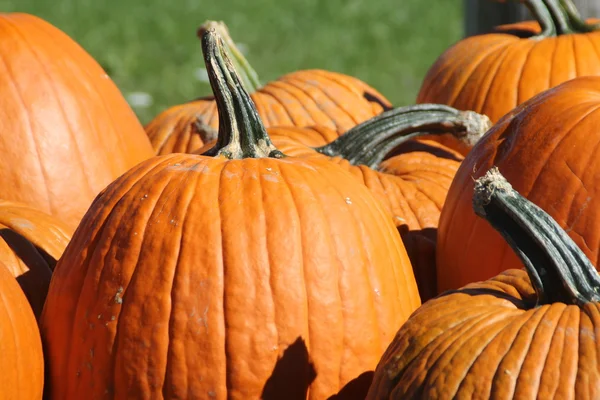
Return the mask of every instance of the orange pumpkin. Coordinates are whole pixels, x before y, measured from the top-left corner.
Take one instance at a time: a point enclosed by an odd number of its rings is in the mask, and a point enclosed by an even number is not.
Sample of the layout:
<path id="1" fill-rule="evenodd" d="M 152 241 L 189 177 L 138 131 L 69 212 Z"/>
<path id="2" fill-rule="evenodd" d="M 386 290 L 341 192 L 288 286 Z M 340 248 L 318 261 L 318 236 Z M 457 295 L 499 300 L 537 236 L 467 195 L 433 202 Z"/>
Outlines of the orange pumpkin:
<path id="1" fill-rule="evenodd" d="M 442 103 L 461 109 L 471 110 L 487 115 L 494 122 L 518 105 L 539 93 L 578 76 L 600 75 L 600 31 L 582 21 L 570 0 L 526 0 L 524 1 L 538 21 L 501 26 L 493 33 L 469 37 L 460 41 L 441 55 L 427 73 L 417 98 L 417 103 Z"/>
<path id="2" fill-rule="evenodd" d="M 600 215 L 594 206 L 599 199 L 598 180 L 600 174 L 599 135 L 597 127 L 600 123 L 600 77 L 585 77 L 572 80 L 540 94 L 517 108 L 496 124 L 473 148 L 461 165 L 449 190 L 444 208 L 441 213 L 438 232 L 437 261 L 438 290 L 442 291 L 458 288 L 472 282 L 488 279 L 509 268 L 519 268 L 521 263 L 498 234 L 472 212 L 470 195 L 474 180 L 495 164 L 520 193 L 549 213 L 569 234 L 597 267 L 600 257 L 600 232 L 597 228 L 600 223 Z"/>
<path id="3" fill-rule="evenodd" d="M 396 329 L 420 303 L 409 260 L 389 215 L 364 186 L 355 182 L 350 174 L 327 160 L 287 158 L 273 146 L 248 95 L 236 75 L 214 30 L 207 30 L 202 39 L 208 73 L 220 112 L 219 140 L 208 156 L 177 154 L 156 157 L 139 164 L 110 185 L 94 202 L 56 267 L 41 321 L 48 359 L 52 399 L 83 398 L 106 395 L 112 398 L 283 398 L 327 398 L 349 384 L 364 398 L 372 371 Z"/>
<path id="4" fill-rule="evenodd" d="M 358 79 L 342 74 L 321 70 L 309 70 L 297 71 L 283 76 L 276 80 L 263 85 L 258 81 L 257 75 L 231 39 L 224 23 L 209 21 L 199 29 L 199 36 L 208 28 L 216 29 L 224 39 L 247 89 L 250 93 L 265 126 L 295 126 L 300 127 L 317 125 L 329 128 L 341 133 L 391 107 L 391 103 L 377 91 Z M 211 96 L 172 107 L 164 111 L 146 126 L 146 130 L 156 154 L 167 154 L 175 152 L 190 153 L 215 139 L 219 121 L 215 99 Z"/>
<path id="5" fill-rule="evenodd" d="M 62 222 L 45 213 L 24 204 L 0 200 L 0 261 L 13 275 L 20 285 L 37 317 L 41 314 L 53 270 L 70 239 L 69 230 Z"/>
<path id="6" fill-rule="evenodd" d="M 365 185 L 388 210 L 401 233 L 403 241 L 410 258 L 419 288 L 421 299 L 426 300 L 436 295 L 435 272 L 435 243 L 439 216 L 452 180 L 463 158 L 460 153 L 432 140 L 422 140 L 421 137 L 437 137 L 452 135 L 455 142 L 465 142 L 464 147 L 471 147 L 489 127 L 489 118 L 475 113 L 460 111 L 444 105 L 427 104 L 403 107 L 385 112 L 360 124 L 338 137 L 336 132 L 324 127 L 300 128 L 289 127 L 268 129 L 268 133 L 275 146 L 285 154 L 296 157 L 328 159 L 350 172 L 359 182 Z M 214 145 L 214 141 L 197 150 L 196 154 L 202 154 Z M 388 154 L 397 154 L 386 160 Z"/>
<path id="7" fill-rule="evenodd" d="M 1 399 L 38 400 L 42 398 L 44 383 L 44 361 L 40 336 L 35 317 L 23 293 L 9 271 L 0 260 L 0 371 Z"/>
<path id="8" fill-rule="evenodd" d="M 115 85 L 91 56 L 63 32 L 33 15 L 13 13 L 0 15 L 0 50 L 3 60 L 0 76 L 0 117 L 3 133 L 0 137 L 0 169 L 2 173 L 0 180 L 0 198 L 25 203 L 59 218 L 73 230 L 99 191 L 129 168 L 152 155 L 152 149 L 139 121 Z"/>
<path id="9" fill-rule="evenodd" d="M 378 365 L 367 399 L 489 399 L 493 398 L 538 399 L 594 399 L 600 396 L 600 363 L 596 355 L 600 349 L 600 277 L 591 263 L 567 234 L 551 217 L 534 204 L 521 197 L 497 171 L 493 169 L 476 183 L 475 193 L 471 192 L 475 212 L 486 220 L 503 236 L 522 260 L 525 270 L 508 270 L 486 281 L 470 284 L 458 290 L 447 292 L 421 306 L 400 329 Z M 481 263 L 493 260 L 492 255 Z"/>

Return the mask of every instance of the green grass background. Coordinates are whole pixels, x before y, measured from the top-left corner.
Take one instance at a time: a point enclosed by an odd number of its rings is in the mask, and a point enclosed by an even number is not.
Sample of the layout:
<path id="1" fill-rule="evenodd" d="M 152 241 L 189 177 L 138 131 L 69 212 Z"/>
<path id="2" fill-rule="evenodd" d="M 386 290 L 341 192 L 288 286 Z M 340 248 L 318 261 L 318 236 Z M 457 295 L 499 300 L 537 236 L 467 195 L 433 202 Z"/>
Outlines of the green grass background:
<path id="1" fill-rule="evenodd" d="M 297 69 L 320 68 L 344 73 L 358 77 L 378 89 L 396 105 L 413 104 L 425 72 L 442 51 L 462 37 L 462 0 L 173 0 L 0 0 L 0 10 L 7 12 L 19 11 L 34 14 L 50 22 L 67 33 L 79 43 L 104 67 L 126 96 L 133 92 L 143 92 L 151 95 L 154 101 L 150 106 L 134 108 L 142 122 L 146 123 L 164 108 L 210 93 L 210 86 L 196 77 L 196 70 L 204 66 L 195 29 L 207 19 L 222 20 L 227 24 L 234 40 L 248 47 L 247 57 L 264 83 Z"/>

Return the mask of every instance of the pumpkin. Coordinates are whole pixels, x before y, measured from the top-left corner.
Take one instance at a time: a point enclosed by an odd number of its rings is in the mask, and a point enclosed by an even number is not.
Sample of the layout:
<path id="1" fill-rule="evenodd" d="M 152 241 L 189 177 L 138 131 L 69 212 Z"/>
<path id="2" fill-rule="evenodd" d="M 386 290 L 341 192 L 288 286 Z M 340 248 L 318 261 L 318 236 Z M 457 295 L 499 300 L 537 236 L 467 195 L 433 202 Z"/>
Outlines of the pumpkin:
<path id="1" fill-rule="evenodd" d="M 292 398 L 327 398 L 350 384 L 364 398 L 374 367 L 398 327 L 421 303 L 407 254 L 389 215 L 373 196 L 348 173 L 327 160 L 288 158 L 273 146 L 251 100 L 233 69 L 216 31 L 208 29 L 203 36 L 203 49 L 209 77 L 219 109 L 220 119 L 218 142 L 206 155 L 174 154 L 151 158 L 125 173 L 97 197 L 56 266 L 41 321 L 49 368 L 51 397 L 56 399 L 107 396 L 111 398 Z"/>
<path id="2" fill-rule="evenodd" d="M 468 283 L 488 279 L 507 269 L 521 267 L 521 263 L 498 234 L 473 213 L 469 194 L 473 186 L 473 179 L 479 177 L 493 165 L 498 167 L 517 191 L 549 213 L 570 235 L 595 265 L 599 265 L 600 233 L 597 228 L 600 223 L 600 217 L 594 205 L 600 194 L 596 188 L 600 169 L 599 145 L 600 137 L 596 128 L 600 122 L 600 77 L 582 77 L 562 84 L 542 93 L 515 109 L 488 131 L 462 163 L 450 187 L 439 221 L 437 255 L 438 291 L 456 289 Z"/>
<path id="3" fill-rule="evenodd" d="M 69 228 L 60 221 L 49 215 L 24 204 L 0 200 L 0 261 L 13 275 L 20 285 L 37 317 L 41 314 L 53 270 L 70 239 Z"/>
<path id="4" fill-rule="evenodd" d="M 3 133 L 0 137 L 1 162 L 0 199 L 22 202 L 56 217 L 64 222 L 72 232 L 95 197 L 107 184 L 131 167 L 152 155 L 152 150 L 141 124 L 115 85 L 91 56 L 63 32 L 46 22 L 32 15 L 14 13 L 0 15 L 0 52 L 3 56 L 2 72 L 0 76 L 0 117 Z"/>
<path id="5" fill-rule="evenodd" d="M 520 104 L 541 92 L 578 76 L 600 75 L 600 33 L 595 27 L 582 21 L 570 0 L 524 0 L 526 4 L 538 21 L 501 26 L 496 32 L 469 37 L 460 41 L 443 53 L 427 72 L 417 98 L 417 103 L 442 103 L 461 109 L 471 110 L 487 115 L 494 122 Z"/>
<path id="6" fill-rule="evenodd" d="M 440 212 L 450 185 L 463 157 L 460 153 L 432 140 L 421 140 L 425 137 L 454 136 L 456 142 L 464 142 L 469 149 L 483 134 L 489 126 L 489 119 L 485 116 L 470 112 L 464 112 L 444 105 L 427 104 L 401 107 L 383 113 L 360 124 L 338 137 L 336 132 L 324 127 L 298 128 L 290 127 L 276 127 L 268 129 L 268 133 L 275 146 L 286 154 L 295 157 L 328 159 L 344 168 L 369 189 L 391 214 L 393 221 L 400 231 L 414 271 L 422 301 L 437 295 L 436 283 L 435 250 L 436 233 Z M 195 153 L 202 154 L 215 145 L 212 141 Z M 384 159 L 390 154 L 397 154 L 388 159 Z"/>
<path id="7" fill-rule="evenodd" d="M 44 383 L 44 361 L 40 336 L 35 317 L 23 293 L 9 271 L 0 260 L 0 372 L 0 383 L 2 390 L 0 398 L 9 399 L 38 400 L 42 398 Z"/>
<path id="8" fill-rule="evenodd" d="M 292 72 L 264 85 L 260 83 L 255 72 L 231 39 L 225 24 L 221 22 L 208 21 L 198 31 L 200 36 L 207 28 L 215 29 L 221 34 L 247 89 L 250 93 L 265 126 L 295 126 L 299 127 L 317 125 L 326 127 L 341 133 L 391 107 L 390 102 L 374 89 L 356 78 L 342 74 L 318 69 Z M 145 128 L 156 154 L 167 154 L 175 152 L 190 153 L 216 138 L 219 121 L 215 99 L 210 96 L 172 107 L 159 114 Z"/>
<path id="9" fill-rule="evenodd" d="M 600 348 L 600 339 L 595 333 L 600 327 L 600 277 L 589 260 L 561 227 L 548 214 L 514 190 L 496 169 L 492 169 L 478 180 L 473 195 L 473 207 L 478 216 L 482 217 L 502 235 L 522 261 L 526 269 L 508 269 L 490 280 L 470 284 L 460 289 L 443 294 L 420 307 L 400 329 L 378 365 L 367 399 L 395 399 L 416 398 L 439 399 L 460 398 L 479 399 L 502 398 L 535 399 L 591 399 L 600 396 L 600 366 L 595 356 Z"/>

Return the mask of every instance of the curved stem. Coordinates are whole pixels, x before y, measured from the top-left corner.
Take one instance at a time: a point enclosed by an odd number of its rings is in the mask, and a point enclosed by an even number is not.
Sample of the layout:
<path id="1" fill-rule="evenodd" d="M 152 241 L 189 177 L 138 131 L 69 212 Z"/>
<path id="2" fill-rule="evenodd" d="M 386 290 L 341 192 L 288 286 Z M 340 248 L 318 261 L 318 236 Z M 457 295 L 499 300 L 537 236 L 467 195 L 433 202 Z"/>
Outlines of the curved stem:
<path id="1" fill-rule="evenodd" d="M 516 192 L 494 166 L 481 178 L 476 181 L 473 199 L 473 207 L 476 214 L 486 219 L 506 240 L 522 261 L 536 291 L 538 299 L 538 305 L 558 302 L 582 305 L 589 302 L 600 301 L 600 277 L 590 261 L 561 227 L 548 214 Z"/>
<path id="2" fill-rule="evenodd" d="M 201 39 L 207 29 L 214 29 L 221 37 L 227 50 L 232 57 L 232 61 L 247 91 L 253 93 L 259 90 L 262 86 L 260 81 L 256 72 L 249 63 L 230 36 L 229 31 L 224 22 L 220 21 L 207 21 L 198 28 L 197 34 Z"/>
<path id="3" fill-rule="evenodd" d="M 385 112 L 362 123 L 349 130 L 334 141 L 315 150 L 330 157 L 339 156 L 344 158 L 354 165 L 366 165 L 375 169 L 391 152 L 401 144 L 418 136 L 452 133 L 458 138 L 466 141 L 472 146 L 487 130 L 492 125 L 488 117 L 471 111 L 460 111 L 448 106 L 437 104 L 420 104 L 411 106 L 401 107 Z"/>
<path id="4" fill-rule="evenodd" d="M 204 33 L 202 37 L 202 48 L 209 80 L 216 100 L 219 118 L 219 127 L 217 141 L 214 147 L 203 154 L 209 156 L 224 156 L 230 159 L 257 158 L 266 157 L 280 158 L 284 155 L 274 147 L 259 116 L 255 106 L 240 80 L 224 47 L 223 42 L 215 29 L 209 28 Z"/>
<path id="5" fill-rule="evenodd" d="M 530 38 L 536 40 L 545 38 L 568 34 L 589 32 L 595 30 L 595 26 L 587 24 L 581 18 L 572 0 L 523 0 L 531 13 L 540 25 L 542 32 L 535 36 Z"/>

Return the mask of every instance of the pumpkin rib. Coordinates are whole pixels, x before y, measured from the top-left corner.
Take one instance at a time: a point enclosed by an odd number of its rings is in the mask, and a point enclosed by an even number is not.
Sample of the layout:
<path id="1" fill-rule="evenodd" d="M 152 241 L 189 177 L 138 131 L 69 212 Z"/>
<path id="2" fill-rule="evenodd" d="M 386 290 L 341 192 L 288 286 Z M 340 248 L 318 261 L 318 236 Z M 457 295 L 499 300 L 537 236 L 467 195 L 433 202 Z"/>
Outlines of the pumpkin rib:
<path id="1" fill-rule="evenodd" d="M 306 235 L 311 233 L 306 232 L 305 223 L 303 225 L 298 200 L 292 188 L 294 187 L 293 183 L 295 180 L 288 176 L 288 171 L 283 172 L 286 169 L 279 167 L 280 174 L 286 185 L 284 185 L 289 192 L 293 205 L 294 212 L 298 217 L 300 234 L 302 249 L 300 253 L 302 261 L 306 259 L 311 259 L 307 253 L 309 249 L 305 246 L 306 240 Z M 309 293 L 312 280 L 308 279 L 307 262 L 302 262 L 302 273 L 304 293 L 304 301 L 306 309 L 306 316 L 305 327 L 307 336 L 305 340 L 308 351 L 312 348 L 315 341 L 314 332 L 308 319 L 308 315 L 315 314 L 311 310 Z M 342 320 L 346 320 L 343 310 L 343 304 L 346 304 L 344 293 L 341 287 L 341 279 L 338 279 L 338 284 L 335 286 L 337 290 L 337 298 L 342 306 L 341 316 Z M 338 370 L 337 377 L 338 381 L 341 381 L 343 358 L 343 352 L 336 355 Z M 341 324 L 337 327 L 343 343 L 348 330 L 345 324 Z M 326 218 L 327 214 L 324 209 L 324 204 L 319 203 L 316 208 L 312 212 L 319 211 L 322 218 Z M 304 189 L 310 191 L 312 197 L 319 197 L 310 186 Z M 328 239 L 328 252 L 332 252 L 331 239 Z M 327 230 L 326 237 L 330 238 L 332 234 L 329 228 Z M 301 175 L 300 171 L 292 171 Z M 338 268 L 337 274 L 342 275 Z M 334 357 L 334 354 L 330 354 L 329 357 Z"/>
<path id="2" fill-rule="evenodd" d="M 115 120 L 113 113 L 108 106 L 104 97 L 98 95 L 98 91 L 96 90 L 92 91 L 92 93 L 98 99 L 99 99 L 110 121 L 110 126 L 118 126 Z M 87 68 L 77 68 L 77 70 L 72 72 L 71 79 L 79 79 L 80 74 L 82 73 L 86 75 L 94 88 L 97 89 L 96 81 L 95 81 Z M 77 153 L 83 158 L 79 148 L 75 133 L 71 127 L 70 132 L 77 149 Z M 49 38 L 52 33 L 48 28 L 50 26 L 38 26 L 35 28 L 42 30 Z M 121 135 L 116 135 L 118 142 L 120 148 L 125 148 L 125 141 Z M 60 108 L 65 116 L 65 120 L 70 127 L 71 123 L 66 119 L 66 114 L 60 98 L 56 96 L 61 106 Z M 92 121 L 88 113 L 84 113 L 88 122 L 89 126 L 93 125 Z M 91 192 L 91 183 L 88 175 L 85 175 Z M 95 138 L 100 138 L 100 142 L 103 147 L 105 146 L 102 140 L 103 136 L 99 135 Z M 110 174 L 118 174 L 123 171 L 117 171 L 112 169 Z M 57 94 L 56 86 L 52 82 L 53 92 Z M 33 52 L 34 54 L 34 50 L 29 42 L 27 42 Z M 80 104 L 80 99 L 78 96 L 75 100 Z M 112 164 L 107 162 L 106 164 L 114 168 Z M 49 72 L 44 64 L 44 71 Z M 104 74 L 108 77 L 108 76 L 102 67 L 101 67 Z M 54 82 L 51 78 L 49 81 Z M 35 57 L 39 59 L 39 55 Z M 83 83 L 84 87 L 87 83 Z"/>
<path id="3" fill-rule="evenodd" d="M 8 319 L 10 323 L 8 326 L 16 326 L 15 321 L 14 310 L 10 307 L 4 306 L 11 303 L 8 299 L 7 295 L 4 290 L 0 290 L 0 313 L 2 309 L 5 310 L 5 314 Z M 15 334 L 14 330 L 8 330 L 11 334 L 11 341 L 13 344 L 15 349 L 20 349 L 18 335 Z M 21 382 L 20 375 L 20 368 L 13 368 L 17 375 L 17 382 Z M 1 338 L 3 342 L 7 339 L 3 334 Z M 4 268 L 4 266 L 0 264 L 0 268 Z M 3 333 L 7 332 L 3 329 Z M 5 320 L 4 317 L 0 319 Z"/>
<path id="4" fill-rule="evenodd" d="M 356 123 L 350 114 L 344 109 L 340 109 L 338 102 L 327 93 L 315 85 L 308 85 L 308 82 L 299 80 L 294 77 L 293 79 L 289 79 L 286 81 L 305 93 L 325 115 L 331 119 L 333 115 L 336 111 L 341 113 L 347 121 L 346 123 L 338 120 L 339 115 L 331 121 L 335 128 L 337 130 L 342 132 L 346 130 L 344 125 L 354 126 Z M 327 102 L 335 105 L 336 109 L 332 110 L 326 107 Z M 323 96 L 327 101 L 320 101 L 314 96 Z"/>
<path id="5" fill-rule="evenodd" d="M 25 107 L 26 103 L 22 95 L 15 82 L 16 80 L 12 79 L 13 74 L 9 67 L 4 54 L 0 53 L 0 60 L 5 67 L 5 71 L 11 76 L 10 85 L 14 90 L 14 92 L 19 99 L 23 113 L 26 115 L 28 129 L 32 143 L 36 153 L 35 159 L 37 160 L 45 188 L 46 194 L 47 208 L 52 210 L 53 206 L 51 199 L 50 189 L 48 184 L 48 177 L 40 156 L 39 146 L 33 131 L 33 125 L 30 116 Z"/>
<path id="6" fill-rule="evenodd" d="M 294 107 L 293 113 L 288 107 L 288 102 L 291 104 L 306 104 L 295 92 L 299 91 L 297 88 L 282 80 L 272 81 L 267 87 L 261 89 L 260 93 L 266 96 L 271 96 L 279 103 L 285 111 L 288 117 L 293 122 L 288 125 L 295 127 L 303 125 L 311 125 L 316 124 L 315 120 L 310 112 L 311 108 L 303 107 Z M 273 126 L 280 126 L 285 124 L 270 125 Z M 304 122 L 298 122 L 299 117 Z M 292 98 L 293 102 L 288 100 Z"/>
<path id="7" fill-rule="evenodd" d="M 64 105 L 63 105 L 57 90 L 52 79 L 47 79 L 44 81 L 48 82 L 48 86 L 54 94 L 55 99 L 59 104 L 59 108 L 61 113 L 62 119 L 69 128 L 68 129 L 71 138 L 71 142 L 77 147 L 77 154 L 81 162 L 82 158 L 80 150 L 70 121 L 67 117 Z M 26 36 L 22 34 L 13 22 L 11 18 L 4 18 L 6 24 L 12 27 L 13 33 L 19 36 L 28 49 L 30 54 L 36 59 L 38 65 L 44 72 L 47 78 L 51 78 L 51 74 L 48 71 L 46 64 L 42 62 L 41 58 L 29 41 L 28 41 Z M 36 157 L 39 161 L 41 169 L 44 169 L 42 165 L 37 137 L 33 136 L 33 131 L 30 130 L 36 149 Z M 84 174 L 88 188 L 88 190 L 91 190 L 90 180 L 86 172 Z M 17 93 L 25 109 L 25 102 L 19 90 L 16 90 Z M 5 55 L 0 55 L 3 60 L 3 63 L 8 66 L 5 60 Z M 45 183 L 47 182 L 47 175 L 45 171 L 43 171 Z M 90 121 L 87 112 L 86 115 L 86 120 Z M 51 198 L 50 193 L 47 198 Z"/>
<path id="8" fill-rule="evenodd" d="M 317 74 L 310 79 L 303 82 L 308 85 L 320 90 L 324 94 L 326 98 L 330 99 L 337 107 L 337 111 L 341 111 L 348 116 L 353 126 L 361 122 L 365 118 L 371 117 L 368 115 L 363 115 L 363 118 L 359 117 L 358 114 L 367 114 L 364 108 L 360 108 L 352 110 L 347 108 L 347 103 L 340 101 L 342 97 L 338 96 L 335 92 L 344 92 L 345 87 L 337 82 L 337 81 L 323 77 Z M 319 82 L 323 83 L 320 85 L 317 83 Z"/>
<path id="9" fill-rule="evenodd" d="M 488 67 L 487 71 L 485 75 L 489 78 L 484 81 L 487 85 L 481 87 L 481 92 L 486 94 L 482 96 L 477 100 L 482 103 L 473 105 L 470 109 L 480 109 L 485 110 L 488 103 L 488 97 L 494 85 L 495 80 L 498 78 L 498 72 L 501 71 L 503 64 L 513 49 L 513 46 L 506 46 L 501 53 L 494 57 L 493 61 Z"/>
<path id="10" fill-rule="evenodd" d="M 519 104 L 522 100 L 521 99 L 521 92 L 523 83 L 523 73 L 527 64 L 528 64 L 532 52 L 538 42 L 530 41 L 531 42 L 526 42 L 529 48 L 526 53 L 521 66 L 517 74 L 515 96 L 515 104 Z"/>
<path id="11" fill-rule="evenodd" d="M 549 153 L 548 159 L 552 159 L 555 153 L 560 149 L 562 141 L 572 133 L 574 129 L 586 119 L 591 116 L 596 112 L 600 110 L 600 104 L 595 104 L 592 108 L 573 123 L 571 125 L 569 128 L 565 129 L 561 140 L 557 140 L 555 145 Z M 539 182 L 539 177 L 543 174 L 544 170 L 548 168 L 548 164 L 544 164 L 541 169 L 536 175 L 536 177 L 533 181 L 529 190 L 523 191 L 523 192 L 526 197 L 530 193 L 536 189 L 536 186 Z"/>
<path id="12" fill-rule="evenodd" d="M 295 119 L 293 113 L 289 110 L 287 106 L 286 101 L 280 101 L 275 95 L 271 93 L 272 84 L 271 87 L 266 87 L 260 90 L 260 94 L 264 97 L 270 99 L 271 103 L 275 103 L 279 105 L 288 119 L 288 121 L 283 122 L 279 122 L 273 125 L 288 126 L 286 125 L 294 126 L 298 126 L 298 122 Z M 280 91 L 281 93 L 277 94 L 285 98 L 286 92 Z"/>
<path id="13" fill-rule="evenodd" d="M 299 104 L 302 104 L 302 113 L 306 113 L 311 121 L 309 125 L 321 125 L 337 129 L 337 125 L 314 98 L 309 93 L 305 92 L 301 86 L 304 81 L 300 81 L 296 85 L 289 76 L 285 76 L 281 79 L 270 83 L 270 86 L 277 88 L 281 91 L 288 94 L 298 101 Z"/>
<path id="14" fill-rule="evenodd" d="M 461 96 L 466 89 L 470 81 L 468 77 L 472 75 L 486 63 L 492 55 L 498 52 L 504 51 L 510 44 L 501 42 L 496 47 L 490 46 L 485 53 L 482 53 L 477 61 L 470 65 L 471 71 L 464 74 L 464 78 L 462 82 L 457 82 L 451 93 L 451 96 L 446 99 L 443 103 L 448 104 L 454 104 Z M 455 68 L 460 70 L 463 66 L 457 64 Z M 433 90 L 437 90 L 436 85 L 432 85 Z M 441 74 L 445 71 L 441 69 L 438 73 Z M 418 100 L 419 104 L 425 100 Z M 430 96 L 422 96 L 427 98 Z M 481 75 L 486 76 L 486 73 Z"/>
<path id="15" fill-rule="evenodd" d="M 83 155 L 78 142 L 76 134 L 71 121 L 68 117 L 63 103 L 51 74 L 49 72 L 47 66 L 41 59 L 39 54 L 36 50 L 23 34 L 19 31 L 13 22 L 9 18 L 6 22 L 13 26 L 14 31 L 23 39 L 23 43 L 26 43 L 29 48 L 30 52 L 37 61 L 39 65 L 46 75 L 48 86 L 54 94 L 55 99 L 59 105 L 59 108 L 62 115 L 62 119 L 69 128 L 68 130 L 71 138 L 71 143 L 75 146 L 80 164 L 83 164 Z M 101 96 L 97 96 L 104 108 L 112 126 L 117 126 L 112 113 L 106 103 L 105 98 Z M 93 193 L 91 181 L 87 168 L 82 168 L 83 173 L 88 192 Z M 78 68 L 77 71 L 72 71 L 71 79 L 77 79 L 82 71 L 89 78 L 93 78 L 85 68 Z M 89 113 L 83 113 L 88 126 L 93 126 Z M 121 135 L 116 135 L 120 147 L 123 149 L 124 141 Z M 45 26 L 43 30 L 49 38 L 52 33 Z M 106 163 L 111 169 L 111 174 L 116 173 L 112 164 L 108 162 Z M 79 108 L 84 109 L 81 106 L 81 101 L 79 97 L 75 97 L 75 101 L 79 104 Z M 41 29 L 38 26 L 33 28 Z M 101 140 L 101 144 L 104 148 L 104 145 Z M 65 64 L 71 66 L 73 64 Z M 90 82 L 95 83 L 91 79 Z M 40 153 L 38 151 L 38 159 Z M 94 83 L 94 90 L 96 88 Z M 36 146 L 38 145 L 36 140 Z"/>
<path id="16" fill-rule="evenodd" d="M 165 357 L 165 368 L 163 376 L 163 386 L 162 391 L 164 398 L 171 398 L 170 394 L 173 384 L 172 379 L 168 379 L 171 368 L 174 349 L 173 343 L 175 339 L 173 336 L 174 327 L 175 323 L 174 318 L 180 316 L 173 311 L 178 302 L 175 295 L 176 290 L 179 290 L 179 285 L 177 285 L 177 278 L 179 269 L 181 264 L 180 261 L 182 255 L 182 251 L 184 243 L 184 229 L 187 218 L 190 205 L 195 191 L 189 189 L 180 197 L 188 197 L 182 209 L 181 214 L 183 217 L 181 221 L 177 220 L 175 224 L 179 236 L 177 252 L 172 270 L 171 279 L 171 283 L 166 286 L 170 287 L 169 293 L 170 303 L 170 310 L 165 314 L 169 314 L 167 329 L 167 349 Z M 174 186 L 180 186 L 185 184 L 188 187 L 197 186 L 199 182 L 193 182 L 185 181 L 189 176 L 184 176 L 181 182 L 177 182 Z M 176 233 L 170 232 L 168 233 L 173 235 Z M 169 214 L 168 218 L 173 217 Z M 170 179 L 169 183 L 173 182 Z M 170 382 L 170 385 L 165 384 Z"/>

